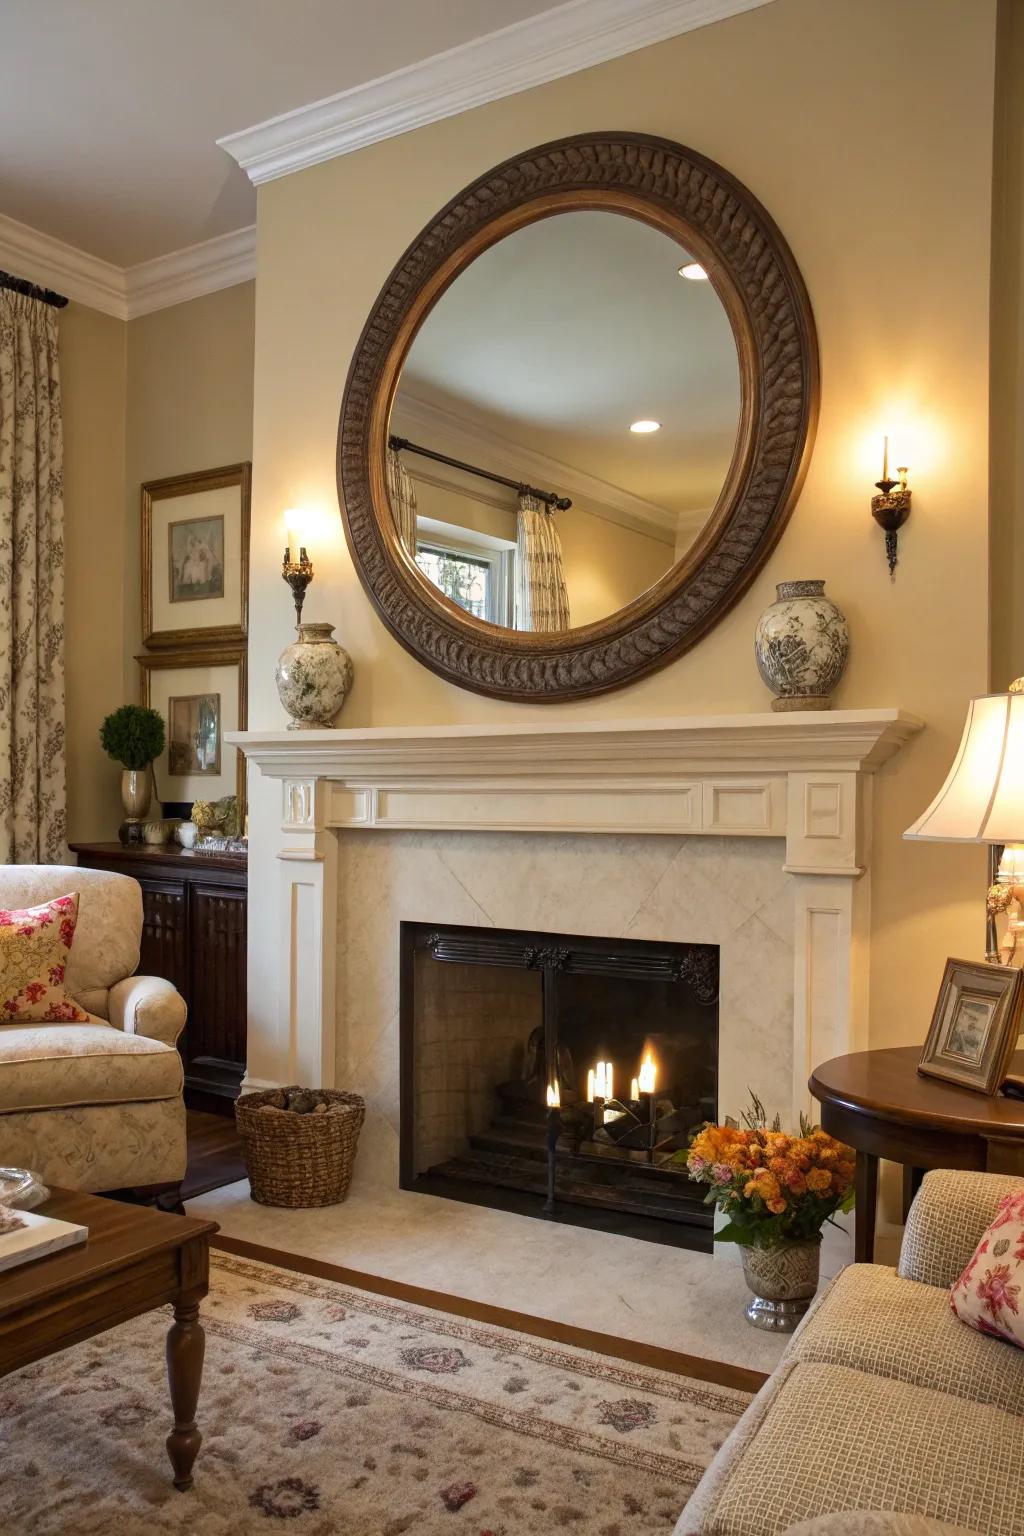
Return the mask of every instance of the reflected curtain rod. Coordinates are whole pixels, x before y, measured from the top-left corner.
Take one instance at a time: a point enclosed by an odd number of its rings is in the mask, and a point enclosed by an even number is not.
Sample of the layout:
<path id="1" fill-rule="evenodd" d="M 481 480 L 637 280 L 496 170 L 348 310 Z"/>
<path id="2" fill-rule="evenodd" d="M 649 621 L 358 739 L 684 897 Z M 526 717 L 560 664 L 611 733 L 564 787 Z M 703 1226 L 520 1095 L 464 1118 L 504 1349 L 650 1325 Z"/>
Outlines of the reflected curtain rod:
<path id="1" fill-rule="evenodd" d="M 67 297 L 48 289 L 39 286 L 25 279 L 19 278 L 5 271 L 0 270 L 0 288 L 26 296 L 58 309 L 66 307 L 69 301 Z"/>
<path id="2" fill-rule="evenodd" d="M 396 452 L 403 450 L 435 461 L 512 489 L 521 494 L 532 496 L 544 502 L 550 510 L 566 511 L 572 507 L 571 499 L 559 496 L 554 492 L 541 490 L 416 444 L 405 438 L 391 434 L 388 440 L 388 447 Z"/>

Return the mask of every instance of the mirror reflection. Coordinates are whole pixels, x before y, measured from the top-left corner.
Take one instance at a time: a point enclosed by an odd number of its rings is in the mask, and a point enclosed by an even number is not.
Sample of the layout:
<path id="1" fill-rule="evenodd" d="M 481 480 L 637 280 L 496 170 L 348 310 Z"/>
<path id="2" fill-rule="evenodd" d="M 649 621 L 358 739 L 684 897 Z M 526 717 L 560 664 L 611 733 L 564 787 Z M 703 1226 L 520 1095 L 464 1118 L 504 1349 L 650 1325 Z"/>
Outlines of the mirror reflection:
<path id="1" fill-rule="evenodd" d="M 403 541 L 426 576 L 454 602 L 483 620 L 511 629 L 556 632 L 606 619 L 649 589 L 686 554 L 712 514 L 732 459 L 741 412 L 737 345 L 724 307 L 693 256 L 663 232 L 617 212 L 571 211 L 543 219 L 502 239 L 464 270 L 429 313 L 408 354 L 392 411 L 386 469 L 392 514 Z"/>

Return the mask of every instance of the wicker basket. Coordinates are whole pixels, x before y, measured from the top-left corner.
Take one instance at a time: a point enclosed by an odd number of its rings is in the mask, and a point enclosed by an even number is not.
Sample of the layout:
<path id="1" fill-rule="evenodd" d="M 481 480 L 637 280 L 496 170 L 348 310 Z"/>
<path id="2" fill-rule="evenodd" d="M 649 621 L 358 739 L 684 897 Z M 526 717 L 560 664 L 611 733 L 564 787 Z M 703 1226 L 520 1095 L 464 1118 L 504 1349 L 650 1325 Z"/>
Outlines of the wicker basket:
<path id="1" fill-rule="evenodd" d="M 358 1138 L 365 1116 L 365 1100 L 354 1094 L 332 1090 L 318 1090 L 318 1096 L 330 1103 L 345 1105 L 344 1111 L 319 1114 L 282 1110 L 273 1114 L 262 1113 L 260 1107 L 277 1099 L 277 1091 L 246 1093 L 236 1101 L 235 1111 L 254 1201 L 267 1205 L 294 1208 L 325 1206 L 345 1200 L 351 1180 Z"/>

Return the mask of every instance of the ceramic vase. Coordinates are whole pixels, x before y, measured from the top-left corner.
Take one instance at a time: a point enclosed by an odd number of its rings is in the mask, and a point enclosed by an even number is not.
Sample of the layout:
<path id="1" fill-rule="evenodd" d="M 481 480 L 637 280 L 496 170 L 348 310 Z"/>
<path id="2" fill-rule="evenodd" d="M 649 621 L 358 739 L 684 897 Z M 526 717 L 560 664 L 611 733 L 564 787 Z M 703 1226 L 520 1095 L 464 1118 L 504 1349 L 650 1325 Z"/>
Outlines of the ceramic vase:
<path id="1" fill-rule="evenodd" d="M 785 1243 L 766 1248 L 746 1245 L 740 1246 L 745 1280 L 752 1293 L 752 1299 L 744 1313 L 750 1325 L 765 1331 L 784 1333 L 793 1332 L 812 1301 L 818 1287 L 821 1240 L 819 1236 L 810 1240 Z"/>
<path id="2" fill-rule="evenodd" d="M 353 667 L 349 654 L 332 638 L 334 625 L 313 622 L 299 624 L 297 640 L 285 648 L 278 661 L 275 676 L 280 699 L 291 720 L 288 729 L 310 729 L 331 727 L 352 685 Z"/>
<path id="3" fill-rule="evenodd" d="M 761 677 L 775 695 L 771 706 L 774 711 L 828 709 L 830 697 L 844 673 L 849 653 L 849 630 L 844 614 L 824 592 L 824 580 L 787 581 L 777 585 L 777 600 L 762 614 L 755 631 L 755 656 Z"/>
<path id="4" fill-rule="evenodd" d="M 121 793 L 124 817 L 118 833 L 120 841 L 125 845 L 143 841 L 142 827 L 152 802 L 153 784 L 152 764 L 142 769 L 123 769 L 121 779 Z"/>

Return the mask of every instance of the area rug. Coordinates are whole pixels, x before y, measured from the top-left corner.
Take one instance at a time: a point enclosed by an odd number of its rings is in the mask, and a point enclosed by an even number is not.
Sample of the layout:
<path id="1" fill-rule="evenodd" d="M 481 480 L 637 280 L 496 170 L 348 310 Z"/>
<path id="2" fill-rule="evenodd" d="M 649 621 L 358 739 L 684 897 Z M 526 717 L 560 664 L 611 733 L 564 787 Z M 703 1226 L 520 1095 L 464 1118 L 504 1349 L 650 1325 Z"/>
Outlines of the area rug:
<path id="1" fill-rule="evenodd" d="M 208 1536 L 286 1529 L 292 1536 L 431 1536 L 439 1532 L 487 1536 L 529 1536 L 565 1530 L 579 1536 L 668 1535 L 704 1469 L 749 1401 L 749 1395 L 218 1252 L 212 1256 L 211 1290 L 202 1311 L 208 1342 L 198 1421 L 204 1436 L 192 1492 L 175 1492 L 163 1444 L 171 1424 L 162 1356 L 168 1313 L 157 1311 L 0 1380 L 0 1529 L 8 1536 L 168 1533 Z"/>

